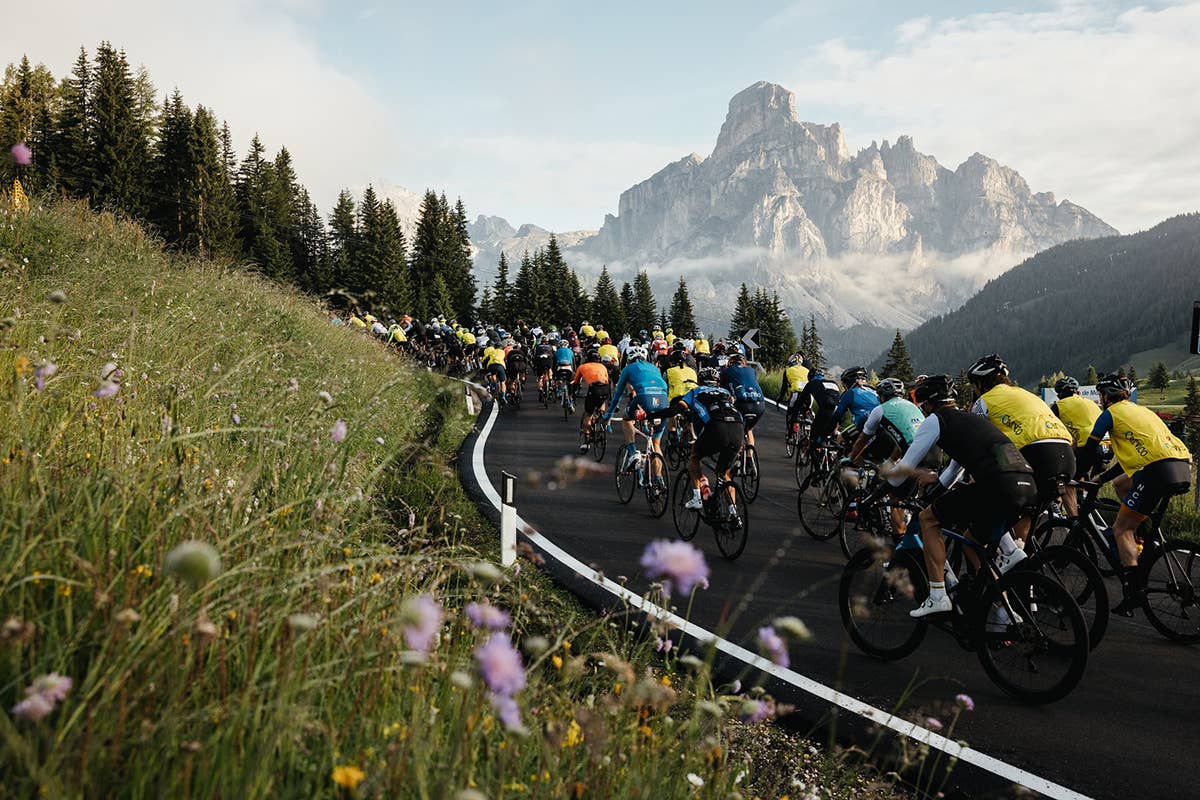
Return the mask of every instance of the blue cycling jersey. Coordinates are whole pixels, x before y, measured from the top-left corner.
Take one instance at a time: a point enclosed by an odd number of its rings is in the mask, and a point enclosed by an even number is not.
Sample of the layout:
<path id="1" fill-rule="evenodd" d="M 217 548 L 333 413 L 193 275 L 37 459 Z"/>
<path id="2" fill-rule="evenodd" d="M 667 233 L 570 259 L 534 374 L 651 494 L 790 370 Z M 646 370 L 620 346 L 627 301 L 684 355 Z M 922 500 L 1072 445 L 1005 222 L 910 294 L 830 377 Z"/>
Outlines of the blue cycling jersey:
<path id="1" fill-rule="evenodd" d="M 645 361 L 633 361 L 622 370 L 617 385 L 612 394 L 614 401 L 606 411 L 604 419 L 608 420 L 613 415 L 626 387 L 631 387 L 636 395 L 636 401 L 644 410 L 653 411 L 666 408 L 668 401 L 668 386 L 659 369 Z"/>
<path id="2" fill-rule="evenodd" d="M 861 429 L 872 410 L 880 404 L 879 398 L 875 391 L 869 387 L 863 386 L 854 386 L 843 393 L 834 411 L 834 420 L 841 420 L 846 411 L 850 411 L 855 425 Z"/>
<path id="3" fill-rule="evenodd" d="M 558 347 L 555 352 L 555 361 L 556 365 L 564 365 L 562 364 L 574 365 L 574 352 L 571 348 L 565 347 Z"/>
<path id="4" fill-rule="evenodd" d="M 701 386 L 689 391 L 676 401 L 687 405 L 691 413 L 696 434 L 699 435 L 711 420 L 714 413 L 728 420 L 741 418 L 733 407 L 734 398 L 731 393 L 723 388 L 711 386 Z"/>
<path id="5" fill-rule="evenodd" d="M 755 369 L 747 365 L 735 365 L 726 367 L 722 374 L 722 386 L 730 391 L 738 401 L 760 402 L 764 397 Z"/>

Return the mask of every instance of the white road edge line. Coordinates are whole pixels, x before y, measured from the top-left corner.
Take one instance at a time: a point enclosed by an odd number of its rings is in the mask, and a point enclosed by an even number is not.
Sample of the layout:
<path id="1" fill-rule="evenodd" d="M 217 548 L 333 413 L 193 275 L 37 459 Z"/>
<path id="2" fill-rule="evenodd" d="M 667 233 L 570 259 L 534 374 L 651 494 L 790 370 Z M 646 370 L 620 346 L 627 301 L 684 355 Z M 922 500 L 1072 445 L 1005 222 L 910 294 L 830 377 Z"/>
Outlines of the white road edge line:
<path id="1" fill-rule="evenodd" d="M 681 630 L 702 643 L 715 643 L 716 649 L 822 700 L 888 728 L 897 733 L 1003 778 L 1057 800 L 1090 800 L 1087 796 L 949 739 L 829 687 L 794 671 L 784 668 L 664 609 L 605 577 L 598 577 L 594 570 L 560 548 L 517 515 L 518 528 L 543 551 L 578 574 L 634 607 Z M 484 459 L 484 448 L 498 416 L 498 406 L 493 402 L 489 416 L 474 445 L 472 462 L 475 479 L 490 502 L 499 511 L 502 499 L 487 474 Z"/>

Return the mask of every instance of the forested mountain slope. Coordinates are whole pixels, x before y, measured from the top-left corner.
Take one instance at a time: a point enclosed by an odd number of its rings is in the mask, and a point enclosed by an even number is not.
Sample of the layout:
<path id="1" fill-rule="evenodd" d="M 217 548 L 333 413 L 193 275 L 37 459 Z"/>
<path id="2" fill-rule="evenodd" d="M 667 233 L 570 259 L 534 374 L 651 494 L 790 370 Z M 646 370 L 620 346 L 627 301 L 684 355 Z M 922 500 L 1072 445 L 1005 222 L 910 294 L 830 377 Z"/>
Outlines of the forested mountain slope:
<path id="1" fill-rule="evenodd" d="M 996 351 L 1005 357 L 1020 380 L 1028 381 L 1061 369 L 1070 374 L 1083 374 L 1090 363 L 1102 372 L 1126 363 L 1133 354 L 1175 343 L 1186 343 L 1190 330 L 1193 301 L 1200 300 L 1200 213 L 1177 216 L 1138 234 L 1075 241 L 1047 249 L 993 280 L 958 310 L 929 320 L 905 336 L 915 368 L 922 372 L 957 372 L 982 354 Z"/>

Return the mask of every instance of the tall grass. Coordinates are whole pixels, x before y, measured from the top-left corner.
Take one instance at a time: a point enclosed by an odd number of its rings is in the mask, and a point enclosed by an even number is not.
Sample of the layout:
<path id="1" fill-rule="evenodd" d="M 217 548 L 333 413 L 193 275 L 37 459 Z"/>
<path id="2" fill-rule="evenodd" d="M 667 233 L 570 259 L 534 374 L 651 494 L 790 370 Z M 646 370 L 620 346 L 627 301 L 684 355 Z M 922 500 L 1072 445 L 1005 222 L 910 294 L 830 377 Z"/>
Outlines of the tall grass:
<path id="1" fill-rule="evenodd" d="M 314 302 L 231 267 L 165 255 L 139 228 L 74 204 L 14 212 L 0 200 L 0 585 L 0 783 L 9 797 L 598 797 L 779 796 L 801 778 L 844 796 L 863 792 L 863 779 L 834 770 L 814 773 L 807 745 L 737 722 L 758 699 L 713 684 L 703 664 L 654 655 L 654 631 L 629 630 L 621 617 L 595 618 L 556 591 L 533 569 L 500 573 L 477 549 L 485 534 L 451 467 L 454 450 L 470 426 L 458 388 L 405 365 L 369 339 L 330 324 Z M 467 603 L 485 600 L 510 611 L 513 621 L 500 634 L 522 646 L 528 686 L 516 694 L 521 722 L 504 726 L 489 700 L 474 654 L 487 637 L 462 614 Z M 50 714 L 35 722 L 10 712 L 36 678 L 52 672 L 70 677 L 75 686 Z M 192 539 L 215 547 L 222 566 L 189 583 L 166 569 L 168 552 Z M 446 611 L 428 654 L 414 648 L 411 597 L 429 597 Z"/>

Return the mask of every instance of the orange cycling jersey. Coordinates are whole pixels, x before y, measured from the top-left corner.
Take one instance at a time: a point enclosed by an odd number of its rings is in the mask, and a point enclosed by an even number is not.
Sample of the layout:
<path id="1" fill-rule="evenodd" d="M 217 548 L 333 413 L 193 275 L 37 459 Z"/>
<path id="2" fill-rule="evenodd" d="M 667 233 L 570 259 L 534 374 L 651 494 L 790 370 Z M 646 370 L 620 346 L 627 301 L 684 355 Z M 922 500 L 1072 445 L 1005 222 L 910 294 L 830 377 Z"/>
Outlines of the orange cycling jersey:
<path id="1" fill-rule="evenodd" d="M 593 362 L 589 362 L 581 365 L 576 371 L 572 383 L 575 384 L 580 382 L 581 380 L 590 384 L 604 384 L 609 382 L 609 374 L 607 368 L 602 364 Z"/>

